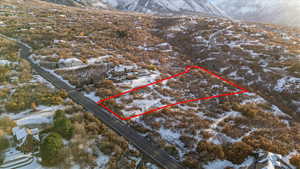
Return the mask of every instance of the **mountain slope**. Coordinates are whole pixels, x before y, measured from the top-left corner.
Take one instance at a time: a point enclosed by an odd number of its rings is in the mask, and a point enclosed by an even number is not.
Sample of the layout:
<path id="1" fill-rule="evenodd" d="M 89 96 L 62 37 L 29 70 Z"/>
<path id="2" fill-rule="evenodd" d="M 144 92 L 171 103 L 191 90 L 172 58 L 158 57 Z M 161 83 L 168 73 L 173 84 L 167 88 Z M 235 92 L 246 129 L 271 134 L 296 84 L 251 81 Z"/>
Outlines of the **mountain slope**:
<path id="1" fill-rule="evenodd" d="M 119 10 L 129 11 L 133 11 L 145 13 L 160 14 L 172 14 L 176 13 L 178 14 L 197 13 L 206 14 L 216 16 L 221 16 L 226 17 L 227 15 L 221 10 L 213 4 L 208 0 L 43 0 L 45 1 L 60 4 L 71 6 L 76 6 L 81 5 L 90 7 L 105 8 L 113 7 Z"/>
<path id="2" fill-rule="evenodd" d="M 44 1 L 49 2 L 62 5 L 71 6 L 80 7 L 78 6 L 85 7 L 92 7 L 104 9 L 108 9 L 109 8 L 106 4 L 101 1 L 103 0 L 41 0 Z"/>
<path id="3" fill-rule="evenodd" d="M 219 9 L 213 5 L 210 1 L 206 0 L 124 0 L 102 0 L 105 2 L 116 8 L 123 10 L 127 10 L 140 12 L 151 13 L 179 13 L 194 12 L 198 12 L 219 16 L 224 16 L 225 14 Z"/>
<path id="4" fill-rule="evenodd" d="M 162 13 L 193 12 L 198 12 L 210 14 L 220 16 L 224 16 L 224 13 L 207 0 L 124 0 L 104 0 L 104 2 L 111 5 L 116 8 L 123 10 L 127 10 L 140 12 L 151 13 Z"/>

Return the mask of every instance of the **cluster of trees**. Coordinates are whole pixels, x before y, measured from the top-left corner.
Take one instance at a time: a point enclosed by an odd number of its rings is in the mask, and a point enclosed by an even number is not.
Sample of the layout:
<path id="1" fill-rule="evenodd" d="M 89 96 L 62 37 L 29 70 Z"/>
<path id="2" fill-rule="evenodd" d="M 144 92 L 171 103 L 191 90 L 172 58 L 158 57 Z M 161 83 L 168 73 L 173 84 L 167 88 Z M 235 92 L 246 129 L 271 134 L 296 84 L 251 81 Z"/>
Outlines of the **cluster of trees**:
<path id="1" fill-rule="evenodd" d="M 27 82 L 32 79 L 31 67 L 28 61 L 24 60 L 20 60 L 19 64 L 18 65 L 17 70 L 19 74 L 18 75 L 18 81 L 21 82 Z"/>
<path id="2" fill-rule="evenodd" d="M 0 38 L 0 55 L 1 53 L 0 59 L 2 59 L 7 60 L 11 62 L 15 62 L 20 61 L 20 58 L 18 56 L 18 48 L 16 44 L 12 42 L 6 40 L 2 38 L 1 40 Z M 0 83 L 9 82 L 10 80 L 10 73 L 12 69 L 12 68 L 17 67 L 17 68 L 20 67 L 21 64 L 14 66 L 11 65 L 13 64 L 6 64 L 4 65 L 0 65 Z M 17 71 L 19 70 L 15 69 L 13 70 L 17 70 Z"/>
<path id="3" fill-rule="evenodd" d="M 107 163 L 107 168 L 121 168 L 117 167 L 121 157 L 129 151 L 127 142 L 121 137 L 109 129 L 102 123 L 90 113 L 80 111 L 72 116 L 70 119 L 66 118 L 65 113 L 69 112 L 60 110 L 55 113 L 53 124 L 53 127 L 46 132 L 47 136 L 42 139 L 41 148 L 41 155 L 43 164 L 49 166 L 59 166 L 72 164 L 73 161 L 80 165 L 81 168 L 91 168 L 96 167 L 95 160 L 98 156 L 98 149 L 106 155 L 110 156 L 110 160 L 108 164 Z M 67 145 L 63 145 L 63 139 L 70 139 Z M 101 139 L 99 139 L 99 135 L 101 135 Z M 95 139 L 95 142 L 91 141 Z"/>
<path id="4" fill-rule="evenodd" d="M 67 118 L 64 111 L 60 110 L 57 110 L 54 117 L 54 125 L 53 130 L 58 133 L 64 138 L 68 140 L 71 139 L 74 133 L 74 129 L 71 120 Z"/>
<path id="5" fill-rule="evenodd" d="M 4 160 L 4 156 L 3 152 L 8 148 L 9 148 L 10 144 L 9 143 L 8 137 L 7 139 L 5 136 L 0 136 L 0 166 L 2 164 Z"/>
<path id="6" fill-rule="evenodd" d="M 255 132 L 257 133 L 253 133 L 251 136 L 247 136 L 243 138 L 243 141 L 256 149 L 262 149 L 271 152 L 283 155 L 288 155 L 288 153 L 292 151 L 293 147 L 293 146 L 288 144 L 282 139 L 284 139 L 284 135 L 280 136 L 281 140 L 279 138 L 275 138 L 277 134 L 273 132 L 274 135 L 270 134 L 270 138 L 267 136 L 268 134 L 261 132 Z M 291 143 L 293 139 L 291 137 L 289 141 Z"/>
<path id="7" fill-rule="evenodd" d="M 238 104 L 234 104 L 232 108 L 234 110 L 240 112 L 245 116 L 250 118 L 254 118 L 259 112 L 261 112 L 255 104 L 244 104 L 246 105 Z"/>
<path id="8" fill-rule="evenodd" d="M 11 119 L 8 117 L 3 117 L 1 118 L 0 119 L 0 136 L 6 134 L 10 135 L 11 133 L 12 135 L 12 127 L 13 129 L 16 125 L 15 121 Z"/>
<path id="9" fill-rule="evenodd" d="M 8 81 L 9 80 L 9 76 L 8 75 L 10 71 L 9 67 L 4 65 L 0 65 L 0 82 L 3 83 Z"/>
<path id="10" fill-rule="evenodd" d="M 98 96 L 107 97 L 115 95 L 121 92 L 119 91 L 118 91 L 116 86 L 114 84 L 112 80 L 103 80 L 98 83 L 94 85 L 98 88 L 97 91 L 96 95 Z"/>
<path id="11" fill-rule="evenodd" d="M 47 166 L 52 166 L 56 165 L 60 162 L 63 161 L 62 152 L 64 146 L 62 137 L 57 133 L 51 133 L 43 139 L 41 144 L 40 147 L 40 154 L 42 159 L 42 163 Z"/>
<path id="12" fill-rule="evenodd" d="M 10 93 L 10 89 L 8 88 L 4 88 L 0 89 L 0 102 L 8 97 L 9 93 Z"/>
<path id="13" fill-rule="evenodd" d="M 64 155 L 63 157 L 64 152 L 64 148 L 63 139 L 70 140 L 74 134 L 74 128 L 72 123 L 70 119 L 67 118 L 64 111 L 60 110 L 59 110 L 55 113 L 53 125 L 52 129 L 50 129 L 50 133 L 46 137 L 42 139 L 42 142 L 40 146 L 40 154 L 42 159 L 42 163 L 47 166 L 53 166 L 59 164 L 59 163 L 64 161 Z"/>
<path id="14" fill-rule="evenodd" d="M 196 149 L 198 154 L 199 154 L 196 159 L 189 161 L 190 159 L 188 155 L 184 163 L 186 163 L 188 167 L 194 168 L 198 168 L 200 163 L 198 160 L 202 162 L 206 162 L 211 161 L 218 159 L 224 160 L 228 160 L 235 164 L 240 164 L 244 162 L 246 158 L 250 155 L 252 155 L 254 149 L 249 145 L 243 142 L 229 143 L 231 144 L 222 145 L 216 144 L 206 141 L 200 141 L 198 144 Z"/>
<path id="15" fill-rule="evenodd" d="M 0 40 L 0 44 L 1 48 L 0 46 L 1 59 L 10 60 L 8 61 L 14 62 L 19 60 L 20 58 L 18 56 L 18 47 L 14 42 L 5 40 L 6 39 L 1 38 Z"/>
<path id="16" fill-rule="evenodd" d="M 9 140 L 6 136 L 12 134 L 12 128 L 16 126 L 16 123 L 8 117 L 3 117 L 1 118 L 0 119 L 0 165 L 3 163 L 4 159 L 4 151 L 9 148 L 10 145 Z"/>

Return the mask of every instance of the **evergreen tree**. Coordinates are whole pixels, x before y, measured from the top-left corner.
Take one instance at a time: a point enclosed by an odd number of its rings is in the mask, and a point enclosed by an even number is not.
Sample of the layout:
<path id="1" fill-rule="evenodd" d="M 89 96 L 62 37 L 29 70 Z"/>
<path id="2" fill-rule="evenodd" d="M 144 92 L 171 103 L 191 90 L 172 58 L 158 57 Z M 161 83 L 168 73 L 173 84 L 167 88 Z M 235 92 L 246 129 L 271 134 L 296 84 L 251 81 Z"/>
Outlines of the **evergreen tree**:
<path id="1" fill-rule="evenodd" d="M 50 133 L 42 142 L 40 149 L 40 153 L 42 160 L 42 162 L 44 165 L 51 166 L 57 165 L 62 159 L 63 158 L 61 154 L 62 154 L 62 150 L 64 146 L 63 143 L 62 137 L 59 134 L 55 133 Z"/>
<path id="2" fill-rule="evenodd" d="M 60 110 L 57 110 L 54 117 L 54 130 L 58 133 L 63 137 L 66 139 L 71 139 L 74 133 L 74 129 L 71 121 L 66 117 L 64 112 Z"/>

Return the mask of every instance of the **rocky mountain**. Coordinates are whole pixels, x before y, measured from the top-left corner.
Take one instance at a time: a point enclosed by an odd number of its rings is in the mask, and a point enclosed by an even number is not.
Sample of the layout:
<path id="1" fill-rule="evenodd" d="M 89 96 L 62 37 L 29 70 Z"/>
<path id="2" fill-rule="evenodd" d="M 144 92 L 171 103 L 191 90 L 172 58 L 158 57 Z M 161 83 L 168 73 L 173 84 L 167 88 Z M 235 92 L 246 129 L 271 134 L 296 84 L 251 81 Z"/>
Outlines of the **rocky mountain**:
<path id="1" fill-rule="evenodd" d="M 208 0 L 44 0 L 44 1 L 71 6 L 76 6 L 80 5 L 92 7 L 103 8 L 108 8 L 110 7 L 125 11 L 133 11 L 145 13 L 160 14 L 175 14 L 173 13 L 181 14 L 198 13 L 211 15 L 216 16 L 221 16 L 226 17 L 227 15 L 221 10 L 213 4 Z"/>
<path id="2" fill-rule="evenodd" d="M 72 0 L 43 0 L 45 1 L 54 3 L 64 5 L 71 6 L 75 6 L 79 5 L 76 1 Z"/>
<path id="3" fill-rule="evenodd" d="M 108 9 L 109 7 L 108 5 L 102 2 L 102 0 L 41 0 L 44 1 L 54 3 L 62 5 L 70 6 L 74 6 L 79 7 L 79 6 L 84 7 L 93 7 L 103 9 Z"/>
<path id="4" fill-rule="evenodd" d="M 282 24 L 292 26 L 300 26 L 300 19 L 299 15 L 300 9 L 300 1 L 296 0 L 282 1 L 284 0 L 254 0 L 250 1 L 246 0 L 212 0 L 210 1 L 220 8 L 228 14 L 233 18 L 243 20 L 258 22 L 265 22 L 269 23 Z"/>

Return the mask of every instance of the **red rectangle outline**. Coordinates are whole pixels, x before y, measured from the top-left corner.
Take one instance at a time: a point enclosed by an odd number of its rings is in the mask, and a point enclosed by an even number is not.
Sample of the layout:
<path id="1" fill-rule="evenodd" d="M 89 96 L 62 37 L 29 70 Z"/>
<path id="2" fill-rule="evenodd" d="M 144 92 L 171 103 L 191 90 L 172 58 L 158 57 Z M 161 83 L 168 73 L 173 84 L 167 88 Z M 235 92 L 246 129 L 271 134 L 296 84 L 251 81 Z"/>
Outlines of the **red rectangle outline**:
<path id="1" fill-rule="evenodd" d="M 206 69 L 202 67 L 198 66 L 187 66 L 184 72 L 179 73 L 169 77 L 153 82 L 146 85 L 140 86 L 129 90 L 118 94 L 101 100 L 96 103 L 101 106 L 103 106 L 102 107 L 116 116 L 120 119 L 123 120 L 127 120 L 157 111 L 162 109 L 180 104 L 202 100 L 204 100 L 221 97 L 233 95 L 236 95 L 249 92 L 248 90 L 241 87 L 232 82 L 229 81 L 214 73 L 213 73 Z M 236 92 L 228 93 L 201 98 L 188 100 L 179 102 L 172 104 L 167 105 L 150 110 L 143 113 L 124 118 L 119 115 L 101 103 L 108 100 L 118 97 L 137 90 L 156 84 L 160 82 L 174 78 L 190 72 L 191 70 L 192 69 L 199 69 L 215 77 L 232 86 L 241 90 L 242 91 Z"/>

